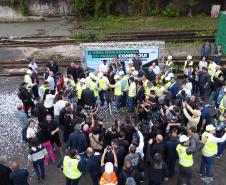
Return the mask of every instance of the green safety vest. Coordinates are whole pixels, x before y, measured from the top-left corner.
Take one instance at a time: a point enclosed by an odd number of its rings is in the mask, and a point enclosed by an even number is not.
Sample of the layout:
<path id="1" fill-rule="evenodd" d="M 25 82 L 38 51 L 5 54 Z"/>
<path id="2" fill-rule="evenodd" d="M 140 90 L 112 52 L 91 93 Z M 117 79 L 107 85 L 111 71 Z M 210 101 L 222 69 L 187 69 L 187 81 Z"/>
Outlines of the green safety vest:
<path id="1" fill-rule="evenodd" d="M 202 139 L 207 138 L 208 138 L 207 141 L 207 142 L 204 146 L 202 150 L 202 154 L 207 157 L 211 157 L 217 154 L 218 150 L 217 143 L 215 143 L 211 142 L 211 137 L 213 137 L 213 135 L 207 132 L 204 132 L 202 135 Z"/>
<path id="2" fill-rule="evenodd" d="M 70 179 L 76 179 L 81 178 L 79 177 L 83 174 L 78 170 L 78 166 L 79 160 L 77 159 L 73 159 L 68 156 L 66 156 L 64 157 L 63 166 L 63 172 L 66 177 Z"/>
<path id="3" fill-rule="evenodd" d="M 136 84 L 137 83 L 133 82 L 130 84 L 128 96 L 131 97 L 135 97 L 136 95 Z"/>
<path id="4" fill-rule="evenodd" d="M 176 148 L 177 154 L 178 152 L 179 160 L 179 164 L 184 167 L 192 167 L 194 162 L 193 161 L 193 156 L 192 154 L 188 155 L 186 151 L 187 147 L 185 147 L 180 144 L 178 144 Z"/>
<path id="5" fill-rule="evenodd" d="M 121 82 L 119 81 L 117 81 L 115 85 L 114 91 L 114 95 L 117 96 L 121 96 L 122 94 L 121 86 Z"/>

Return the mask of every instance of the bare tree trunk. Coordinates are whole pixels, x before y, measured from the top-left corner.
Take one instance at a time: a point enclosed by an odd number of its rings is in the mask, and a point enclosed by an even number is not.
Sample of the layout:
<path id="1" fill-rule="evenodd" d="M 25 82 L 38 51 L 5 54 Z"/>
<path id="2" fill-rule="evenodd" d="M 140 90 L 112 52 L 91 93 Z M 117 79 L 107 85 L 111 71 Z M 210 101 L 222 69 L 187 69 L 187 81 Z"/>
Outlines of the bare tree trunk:
<path id="1" fill-rule="evenodd" d="M 192 8 L 189 8 L 188 17 L 192 17 Z"/>

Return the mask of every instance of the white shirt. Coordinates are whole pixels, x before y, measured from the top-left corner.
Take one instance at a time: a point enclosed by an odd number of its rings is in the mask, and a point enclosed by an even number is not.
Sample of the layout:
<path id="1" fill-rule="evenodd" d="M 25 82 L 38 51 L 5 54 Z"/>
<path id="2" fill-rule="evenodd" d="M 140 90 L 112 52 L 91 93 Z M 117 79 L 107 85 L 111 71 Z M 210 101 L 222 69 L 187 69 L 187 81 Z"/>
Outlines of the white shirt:
<path id="1" fill-rule="evenodd" d="M 216 143 L 220 143 L 225 142 L 226 138 L 226 133 L 220 138 L 218 138 L 214 136 L 212 136 L 210 140 L 212 141 L 210 142 Z"/>
<path id="2" fill-rule="evenodd" d="M 36 63 L 34 61 L 33 65 L 32 63 L 29 63 L 28 67 L 31 67 L 33 69 L 31 70 L 37 73 L 38 69 L 38 67 Z"/>
<path id="3" fill-rule="evenodd" d="M 53 101 L 55 97 L 55 95 L 49 94 L 48 95 L 47 93 L 46 98 L 44 102 L 44 106 L 45 108 L 49 108 L 53 107 Z"/>
<path id="4" fill-rule="evenodd" d="M 160 69 L 157 65 L 153 68 L 153 72 L 157 75 L 159 74 L 160 70 Z"/>
<path id="5" fill-rule="evenodd" d="M 34 138 L 36 137 L 37 129 L 38 128 L 33 128 L 29 127 L 28 126 L 26 135 L 27 139 Z"/>
<path id="6" fill-rule="evenodd" d="M 60 100 L 58 101 L 54 104 L 54 114 L 55 116 L 59 116 L 60 115 L 60 111 L 64 108 L 66 103 L 68 102 L 64 100 Z"/>
<path id="7" fill-rule="evenodd" d="M 108 71 L 108 64 L 104 65 L 102 62 L 99 67 L 100 72 L 103 72 L 101 73 L 106 74 Z"/>
<path id="8" fill-rule="evenodd" d="M 199 64 L 199 70 L 203 69 L 202 68 L 202 67 L 206 67 L 206 69 L 208 65 L 206 61 L 200 61 Z"/>
<path id="9" fill-rule="evenodd" d="M 47 80 L 49 84 L 49 90 L 54 90 L 55 83 L 54 82 L 54 78 L 50 76 L 48 76 Z"/>
<path id="10" fill-rule="evenodd" d="M 143 159 L 144 155 L 143 151 L 144 145 L 144 138 L 141 132 L 139 131 L 138 130 L 139 140 L 139 144 L 137 148 L 136 149 L 136 153 L 140 153 L 140 154 Z"/>

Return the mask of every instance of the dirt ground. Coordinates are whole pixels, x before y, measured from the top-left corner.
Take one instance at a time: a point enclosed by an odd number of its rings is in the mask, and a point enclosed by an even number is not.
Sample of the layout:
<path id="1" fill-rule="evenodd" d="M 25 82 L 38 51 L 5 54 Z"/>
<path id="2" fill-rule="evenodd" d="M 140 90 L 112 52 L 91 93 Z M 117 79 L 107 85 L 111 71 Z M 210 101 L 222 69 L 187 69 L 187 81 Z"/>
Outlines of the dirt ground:
<path id="1" fill-rule="evenodd" d="M 7 165 L 11 165 L 13 160 L 18 160 L 20 163 L 22 168 L 26 168 L 27 160 L 27 150 L 26 145 L 21 142 L 21 138 L 20 129 L 18 125 L 18 122 L 14 116 L 14 113 L 16 109 L 16 105 L 20 103 L 16 95 L 17 89 L 22 79 L 23 78 L 16 78 L 12 77 L 8 78 L 1 77 L 0 80 L 0 142 L 0 154 L 6 154 L 8 158 L 8 162 Z M 38 183 L 35 177 L 34 172 L 31 166 L 29 167 L 30 179 L 30 185 L 36 185 L 40 184 L 47 185 L 64 185 L 65 183 L 62 173 L 54 164 L 50 164 L 50 165 L 46 167 L 46 179 L 40 183 Z M 220 159 L 215 159 L 214 172 L 215 181 L 212 183 L 208 185 L 225 185 L 226 183 L 225 168 L 226 170 L 226 160 L 225 156 Z M 200 157 L 197 157 L 194 168 L 194 172 L 193 185 L 202 185 L 206 184 L 200 180 L 199 173 Z M 102 115 L 108 124 L 112 124 L 115 118 L 124 119 L 125 113 L 121 113 L 116 115 L 108 115 L 104 111 Z M 80 181 L 80 185 L 90 185 L 92 184 L 88 176 L 83 176 Z M 177 175 L 175 177 L 164 183 L 164 185 L 176 185 L 176 181 Z M 147 176 L 143 185 L 147 185 Z M 55 150 L 57 154 L 59 160 L 59 151 Z"/>

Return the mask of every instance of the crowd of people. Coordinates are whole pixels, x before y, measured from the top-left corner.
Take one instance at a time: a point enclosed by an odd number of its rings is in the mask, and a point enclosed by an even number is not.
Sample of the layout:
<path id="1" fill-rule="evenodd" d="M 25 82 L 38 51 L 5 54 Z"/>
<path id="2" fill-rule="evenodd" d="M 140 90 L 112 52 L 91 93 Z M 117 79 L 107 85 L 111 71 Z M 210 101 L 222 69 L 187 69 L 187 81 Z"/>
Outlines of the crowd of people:
<path id="1" fill-rule="evenodd" d="M 214 160 L 223 156 L 226 137 L 225 131 L 226 121 L 226 66 L 220 65 L 219 56 L 216 63 L 203 54 L 200 63 L 193 63 L 191 54 L 188 56 L 183 69 L 184 75 L 180 81 L 174 71 L 174 61 L 172 56 L 168 56 L 167 60 L 161 68 L 153 61 L 146 71 L 138 54 L 127 63 L 123 61 L 114 60 L 110 63 L 104 59 L 101 64 L 94 72 L 85 72 L 79 64 L 72 62 L 65 74 L 59 72 L 58 66 L 52 59 L 46 67 L 43 83 L 38 78 L 38 65 L 32 60 L 29 65 L 18 92 L 18 96 L 23 103 L 17 106 L 16 116 L 20 123 L 23 141 L 27 143 L 28 149 L 28 165 L 32 164 L 38 180 L 41 181 L 45 179 L 45 166 L 55 162 L 57 168 L 61 168 L 66 180 L 66 185 L 77 185 L 82 175 L 89 175 L 94 185 L 140 185 L 146 178 L 149 185 L 160 185 L 177 174 L 177 185 L 185 184 L 189 185 L 193 184 L 192 177 L 195 172 L 193 166 L 200 158 L 196 153 L 201 152 L 200 172 L 200 178 L 206 182 L 214 181 Z M 7 168 L 4 164 L 0 164 L 0 169 L 5 172 L 1 175 L 5 185 L 28 185 L 28 170 L 19 167 L 19 162 L 14 162 L 11 169 Z M 106 119 L 113 114 L 119 114 L 119 119 L 106 125 Z M 98 113 L 102 110 L 107 110 L 108 114 L 103 117 Z M 179 168 L 176 173 L 177 160 Z M 203 53 L 207 52 L 204 45 Z M 7 159 L 3 158 L 2 162 Z"/>

